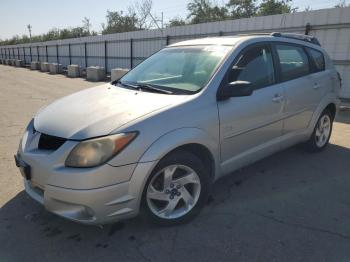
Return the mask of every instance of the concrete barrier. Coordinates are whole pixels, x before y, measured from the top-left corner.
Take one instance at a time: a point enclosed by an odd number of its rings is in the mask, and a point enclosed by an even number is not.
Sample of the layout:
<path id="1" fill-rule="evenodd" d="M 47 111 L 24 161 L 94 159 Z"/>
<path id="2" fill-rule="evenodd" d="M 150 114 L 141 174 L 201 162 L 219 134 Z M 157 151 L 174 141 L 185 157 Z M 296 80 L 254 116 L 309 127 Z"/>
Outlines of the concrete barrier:
<path id="1" fill-rule="evenodd" d="M 40 67 L 41 72 L 48 72 L 49 70 L 49 63 L 45 62 L 41 62 Z"/>
<path id="2" fill-rule="evenodd" d="M 75 77 L 80 77 L 81 73 L 81 69 L 79 65 L 68 65 L 68 77 L 77 78 Z"/>
<path id="3" fill-rule="evenodd" d="M 23 67 L 24 65 L 24 61 L 22 60 L 15 60 L 15 66 L 18 67 Z"/>
<path id="4" fill-rule="evenodd" d="M 57 74 L 62 73 L 62 64 L 54 63 L 50 63 L 49 66 L 49 70 L 50 74 Z"/>
<path id="5" fill-rule="evenodd" d="M 119 80 L 122 77 L 128 72 L 129 72 L 129 69 L 117 68 L 111 70 L 111 81 Z"/>
<path id="6" fill-rule="evenodd" d="M 32 61 L 31 64 L 30 68 L 32 69 L 30 70 L 40 70 L 40 62 L 36 61 Z"/>
<path id="7" fill-rule="evenodd" d="M 87 80 L 92 81 L 101 81 L 105 79 L 106 75 L 104 67 L 93 66 L 86 68 L 87 76 Z"/>

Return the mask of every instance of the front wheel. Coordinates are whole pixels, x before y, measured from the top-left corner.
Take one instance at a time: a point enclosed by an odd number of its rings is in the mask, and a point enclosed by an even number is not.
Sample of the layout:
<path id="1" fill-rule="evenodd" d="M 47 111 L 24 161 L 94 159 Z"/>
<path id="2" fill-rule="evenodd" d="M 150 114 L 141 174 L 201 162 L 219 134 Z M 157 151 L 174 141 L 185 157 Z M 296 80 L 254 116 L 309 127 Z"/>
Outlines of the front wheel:
<path id="1" fill-rule="evenodd" d="M 205 204 L 208 197 L 209 189 L 209 174 L 201 160 L 193 154 L 186 151 L 178 151 L 167 156 L 161 160 L 149 178 L 143 193 L 143 206 L 146 216 L 154 222 L 165 225 L 171 225 L 186 222 L 195 216 Z"/>
<path id="2" fill-rule="evenodd" d="M 324 149 L 327 145 L 331 136 L 332 130 L 333 121 L 333 117 L 330 111 L 329 110 L 325 110 L 321 115 L 309 140 L 307 141 L 306 146 L 307 150 L 311 152 L 318 152 Z"/>

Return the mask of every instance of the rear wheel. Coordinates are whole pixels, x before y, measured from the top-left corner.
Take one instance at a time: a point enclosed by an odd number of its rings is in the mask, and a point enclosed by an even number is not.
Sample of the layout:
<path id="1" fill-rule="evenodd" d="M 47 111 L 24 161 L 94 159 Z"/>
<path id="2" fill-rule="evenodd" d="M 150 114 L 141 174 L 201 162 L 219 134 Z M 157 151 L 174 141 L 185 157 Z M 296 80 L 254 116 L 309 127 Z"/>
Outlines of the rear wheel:
<path id="1" fill-rule="evenodd" d="M 159 162 L 149 179 L 143 193 L 143 206 L 146 216 L 154 222 L 165 225 L 179 224 L 187 221 L 194 217 L 204 205 L 208 197 L 209 187 L 209 174 L 201 160 L 193 154 L 186 151 L 178 151 L 167 156 Z"/>
<path id="2" fill-rule="evenodd" d="M 320 117 L 310 138 L 306 145 L 307 150 L 311 152 L 317 152 L 323 150 L 327 145 L 331 136 L 332 130 L 333 121 L 333 117 L 330 111 L 329 110 L 325 110 Z"/>

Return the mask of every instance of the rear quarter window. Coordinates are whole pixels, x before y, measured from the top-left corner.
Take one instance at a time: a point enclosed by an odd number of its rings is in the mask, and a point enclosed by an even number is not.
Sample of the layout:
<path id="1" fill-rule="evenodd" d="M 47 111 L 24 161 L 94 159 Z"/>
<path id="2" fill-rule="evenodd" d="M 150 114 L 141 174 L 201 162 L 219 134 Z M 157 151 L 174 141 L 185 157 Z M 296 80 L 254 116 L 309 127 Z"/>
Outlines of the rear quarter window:
<path id="1" fill-rule="evenodd" d="M 325 69 L 325 61 L 323 53 L 317 50 L 310 48 L 306 48 L 308 52 L 314 66 L 314 71 L 317 72 L 324 71 Z"/>

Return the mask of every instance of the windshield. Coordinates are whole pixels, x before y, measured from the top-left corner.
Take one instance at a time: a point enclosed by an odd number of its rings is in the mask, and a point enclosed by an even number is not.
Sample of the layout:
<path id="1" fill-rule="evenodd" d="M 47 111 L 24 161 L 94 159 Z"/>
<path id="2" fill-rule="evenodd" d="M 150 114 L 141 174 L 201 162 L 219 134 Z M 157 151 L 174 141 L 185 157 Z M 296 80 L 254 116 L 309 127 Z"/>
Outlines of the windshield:
<path id="1" fill-rule="evenodd" d="M 195 93 L 204 87 L 210 79 L 216 68 L 221 61 L 232 48 L 231 46 L 216 46 L 196 46 L 176 47 L 166 48 L 155 54 L 143 62 L 132 70 L 120 80 L 120 84 L 146 85 L 155 86 L 159 89 L 169 90 L 175 93 Z"/>

